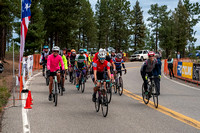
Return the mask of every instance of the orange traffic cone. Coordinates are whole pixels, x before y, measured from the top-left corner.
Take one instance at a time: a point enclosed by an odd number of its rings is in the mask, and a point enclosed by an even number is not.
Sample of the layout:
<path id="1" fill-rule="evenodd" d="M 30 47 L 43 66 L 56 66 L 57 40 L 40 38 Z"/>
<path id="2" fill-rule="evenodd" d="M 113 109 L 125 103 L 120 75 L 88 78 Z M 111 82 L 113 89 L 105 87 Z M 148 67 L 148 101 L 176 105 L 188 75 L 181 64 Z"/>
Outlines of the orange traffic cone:
<path id="1" fill-rule="evenodd" d="M 33 100 L 31 95 L 31 91 L 28 92 L 28 98 L 29 96 L 32 102 Z"/>
<path id="2" fill-rule="evenodd" d="M 23 108 L 26 109 L 32 109 L 31 105 L 31 101 L 30 97 L 27 97 L 26 104 L 27 105 Z"/>

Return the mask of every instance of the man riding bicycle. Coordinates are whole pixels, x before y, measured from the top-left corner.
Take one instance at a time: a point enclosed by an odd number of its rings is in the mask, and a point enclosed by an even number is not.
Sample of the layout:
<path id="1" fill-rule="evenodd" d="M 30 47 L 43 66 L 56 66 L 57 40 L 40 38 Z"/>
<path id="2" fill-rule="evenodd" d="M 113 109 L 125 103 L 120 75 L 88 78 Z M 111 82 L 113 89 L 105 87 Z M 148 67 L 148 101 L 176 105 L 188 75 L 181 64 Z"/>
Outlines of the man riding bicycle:
<path id="1" fill-rule="evenodd" d="M 49 47 L 45 45 L 43 48 L 43 52 L 41 54 L 40 61 L 40 65 L 44 66 L 43 67 L 43 71 L 41 72 L 43 72 L 43 76 L 46 74 L 44 74 L 46 63 L 47 65 L 47 59 L 50 54 Z"/>
<path id="2" fill-rule="evenodd" d="M 116 57 L 115 49 L 112 49 L 111 52 L 111 57 L 113 61 Z"/>
<path id="3" fill-rule="evenodd" d="M 65 71 L 62 70 L 65 70 L 64 64 L 62 58 L 59 54 L 60 48 L 58 46 L 54 46 L 52 49 L 53 54 L 52 52 L 51 56 L 50 54 L 47 60 L 47 66 L 48 72 L 50 76 L 49 92 L 49 101 L 53 100 L 52 99 L 52 93 L 53 77 L 56 76 L 57 76 L 58 82 L 58 88 L 61 89 L 60 80 L 60 73 L 56 73 L 61 70 L 60 69 L 59 63 L 61 63 L 61 65 L 62 71 L 61 71 L 64 75 Z"/>
<path id="4" fill-rule="evenodd" d="M 76 52 L 73 48 L 71 51 L 71 54 L 68 60 L 69 62 L 69 72 L 70 82 L 72 82 L 73 78 L 72 80 L 72 76 L 75 64 Z"/>
<path id="5" fill-rule="evenodd" d="M 64 55 L 62 50 L 61 49 L 59 54 L 62 58 L 64 64 L 65 70 L 64 68 L 65 73 L 66 73 L 68 69 L 68 65 L 67 60 L 65 55 Z M 62 89 L 64 91 L 65 91 L 64 84 L 65 80 L 65 76 L 67 75 L 63 74 L 62 78 L 61 76 L 62 80 L 62 86 L 63 84 Z M 60 65 L 61 68 L 61 63 L 59 63 Z M 61 70 L 63 70 L 62 67 Z"/>
<path id="6" fill-rule="evenodd" d="M 155 56 L 155 53 L 152 51 L 151 50 L 148 54 L 149 59 L 146 60 L 142 66 L 140 71 L 141 73 L 142 78 L 144 82 L 144 85 L 145 95 L 148 95 L 147 86 L 148 80 L 147 82 L 148 78 L 149 77 L 153 76 L 153 71 L 157 71 L 158 75 L 159 73 L 158 77 L 161 77 L 160 73 L 161 73 L 159 68 L 157 59 L 153 56 Z M 156 86 L 156 91 L 158 94 L 157 88 Z"/>
<path id="7" fill-rule="evenodd" d="M 114 58 L 114 61 L 116 68 L 117 73 L 120 73 L 120 76 L 122 76 L 122 73 L 121 68 L 123 67 L 125 71 L 126 74 L 126 71 L 123 59 L 122 58 L 122 54 L 121 53 L 117 53 L 116 56 L 116 58 Z M 115 79 L 116 83 L 118 80 L 119 79 Z M 117 78 L 117 77 L 116 76 L 116 78 Z"/>
<path id="8" fill-rule="evenodd" d="M 94 87 L 94 91 L 92 101 L 95 102 L 96 100 L 96 94 L 98 90 L 100 87 L 101 83 L 97 81 L 100 80 L 105 80 L 103 79 L 107 80 L 107 79 L 106 75 L 104 71 L 105 71 L 106 68 L 107 70 L 107 74 L 109 79 L 111 80 L 110 65 L 111 64 L 107 61 L 106 60 L 106 50 L 102 50 L 104 51 L 100 51 L 98 54 L 98 60 L 93 63 L 94 77 L 94 83 L 98 86 Z M 106 100 L 105 95 L 105 91 L 104 90 L 104 95 L 103 93 L 104 96 L 103 99 L 104 103 Z M 106 82 L 104 82 L 104 89 L 105 90 L 106 90 Z"/>
<path id="9" fill-rule="evenodd" d="M 110 67 L 111 77 L 114 82 L 114 75 L 116 71 L 116 67 L 113 60 L 112 59 L 109 54 L 108 52 L 106 58 L 106 60 L 112 65 Z"/>
<path id="10" fill-rule="evenodd" d="M 81 72 L 80 72 L 81 70 L 84 75 L 85 77 L 86 75 L 86 70 L 87 62 L 87 58 L 85 54 L 84 56 L 84 51 L 85 50 L 81 49 L 80 48 L 79 53 L 80 54 L 76 55 L 75 63 L 76 71 L 76 88 L 79 88 L 79 77 Z"/>

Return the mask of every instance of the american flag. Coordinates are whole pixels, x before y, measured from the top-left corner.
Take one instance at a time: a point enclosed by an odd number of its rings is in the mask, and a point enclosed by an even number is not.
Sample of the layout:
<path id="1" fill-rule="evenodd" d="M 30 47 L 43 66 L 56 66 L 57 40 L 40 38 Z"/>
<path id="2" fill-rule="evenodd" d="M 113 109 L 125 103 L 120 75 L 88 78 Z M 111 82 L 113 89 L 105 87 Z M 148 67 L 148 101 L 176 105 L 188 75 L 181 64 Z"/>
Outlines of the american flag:
<path id="1" fill-rule="evenodd" d="M 21 63 L 23 59 L 24 48 L 25 44 L 25 40 L 28 29 L 29 21 L 30 23 L 31 13 L 30 8 L 31 4 L 31 0 L 22 0 L 21 15 L 21 26 L 20 41 L 20 54 L 19 63 Z M 19 69 L 19 76 L 20 74 L 20 67 Z"/>

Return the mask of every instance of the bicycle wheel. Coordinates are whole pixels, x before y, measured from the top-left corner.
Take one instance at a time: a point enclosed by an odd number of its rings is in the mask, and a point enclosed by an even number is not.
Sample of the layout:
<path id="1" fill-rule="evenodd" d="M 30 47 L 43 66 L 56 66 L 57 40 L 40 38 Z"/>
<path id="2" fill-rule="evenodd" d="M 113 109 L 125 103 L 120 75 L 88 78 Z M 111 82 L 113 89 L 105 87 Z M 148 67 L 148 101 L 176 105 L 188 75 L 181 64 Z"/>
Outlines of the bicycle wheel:
<path id="1" fill-rule="evenodd" d="M 83 77 L 82 83 L 81 92 L 84 93 L 85 85 L 85 78 Z"/>
<path id="2" fill-rule="evenodd" d="M 60 79 L 61 85 L 60 93 L 62 97 L 63 95 L 63 80 L 61 75 L 61 81 Z"/>
<path id="3" fill-rule="evenodd" d="M 112 87 L 110 87 L 110 83 L 106 83 L 107 92 L 108 102 L 109 104 L 111 102 L 112 96 Z"/>
<path id="4" fill-rule="evenodd" d="M 99 96 L 99 92 L 96 93 L 96 97 L 95 106 L 96 112 L 98 112 L 100 108 L 100 104 L 101 98 Z"/>
<path id="5" fill-rule="evenodd" d="M 79 87 L 77 88 L 79 92 L 80 88 L 82 89 L 82 84 L 80 79 L 79 82 Z"/>
<path id="6" fill-rule="evenodd" d="M 107 91 L 105 94 L 106 101 L 107 102 L 103 103 L 103 95 L 101 95 L 102 97 L 101 103 L 102 113 L 104 117 L 106 117 L 108 113 L 108 102 Z"/>
<path id="7" fill-rule="evenodd" d="M 55 82 L 55 92 L 54 96 L 55 106 L 57 106 L 58 98 L 58 94 L 57 90 L 58 86 L 57 82 Z"/>
<path id="8" fill-rule="evenodd" d="M 153 100 L 155 108 L 158 108 L 158 95 L 157 95 L 155 87 L 153 87 L 152 90 Z"/>
<path id="9" fill-rule="evenodd" d="M 119 77 L 119 85 L 118 92 L 120 96 L 123 94 L 123 81 L 121 77 Z"/>
<path id="10" fill-rule="evenodd" d="M 144 84 L 143 82 L 142 89 L 142 95 L 144 103 L 147 104 L 149 103 L 149 95 L 145 95 Z"/>
<path id="11" fill-rule="evenodd" d="M 115 84 L 113 84 L 112 87 L 115 93 L 117 93 L 117 85 Z"/>

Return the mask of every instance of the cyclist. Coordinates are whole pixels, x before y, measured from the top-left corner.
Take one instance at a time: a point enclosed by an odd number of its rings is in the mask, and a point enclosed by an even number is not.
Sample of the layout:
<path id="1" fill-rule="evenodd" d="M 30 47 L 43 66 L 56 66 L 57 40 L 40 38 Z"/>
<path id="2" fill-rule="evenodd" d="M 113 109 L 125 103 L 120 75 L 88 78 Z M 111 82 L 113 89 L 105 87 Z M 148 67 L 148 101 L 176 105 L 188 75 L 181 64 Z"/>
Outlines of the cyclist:
<path id="1" fill-rule="evenodd" d="M 157 68 L 156 66 L 153 70 L 153 76 L 159 77 L 160 78 L 155 78 L 154 80 L 157 90 L 157 95 L 160 95 L 160 84 L 161 72 L 161 68 L 162 64 L 160 55 L 156 55 L 157 61 Z"/>
<path id="2" fill-rule="evenodd" d="M 112 49 L 111 52 L 111 57 L 113 61 L 116 57 L 115 49 Z"/>
<path id="3" fill-rule="evenodd" d="M 88 75 L 88 71 L 90 63 L 88 54 L 87 53 L 87 49 L 82 49 L 84 50 L 84 54 L 87 58 L 87 62 L 86 71 L 86 75 Z M 87 76 L 86 77 L 87 79 Z"/>
<path id="4" fill-rule="evenodd" d="M 64 54 L 66 58 L 68 62 L 67 61 L 68 65 L 69 65 L 68 61 L 69 62 L 67 51 L 67 49 L 65 48 L 63 48 L 63 56 Z M 67 79 L 67 71 L 65 74 L 65 78 Z"/>
<path id="5" fill-rule="evenodd" d="M 67 72 L 68 68 L 67 60 L 65 55 L 64 55 L 62 50 L 61 49 L 59 54 L 62 58 L 64 64 L 65 70 L 64 68 L 65 73 Z M 64 85 L 65 79 L 65 75 L 64 73 L 62 77 L 61 76 L 62 80 L 62 86 L 63 84 L 62 89 L 64 92 L 65 90 Z M 60 62 L 60 66 L 61 68 L 61 64 Z M 62 67 L 61 70 L 63 70 Z"/>
<path id="6" fill-rule="evenodd" d="M 93 63 L 94 62 L 98 60 L 98 57 L 99 52 L 100 52 L 104 52 L 102 51 L 106 52 L 105 49 L 100 48 L 99 50 L 100 51 L 96 53 L 95 54 L 93 59 Z"/>
<path id="7" fill-rule="evenodd" d="M 121 53 L 117 53 L 116 56 L 116 58 L 114 60 L 116 68 L 117 73 L 120 73 L 120 76 L 122 76 L 121 65 L 124 69 L 126 74 L 127 70 L 125 68 L 124 62 L 122 58 L 122 54 Z M 115 80 L 117 84 L 117 82 L 118 80 L 116 76 Z"/>
<path id="8" fill-rule="evenodd" d="M 149 59 L 146 60 L 142 66 L 140 72 L 141 70 L 141 75 L 144 82 L 144 85 L 145 95 L 148 95 L 147 86 L 147 78 L 153 76 L 153 70 L 158 72 L 159 74 L 158 62 L 156 58 L 155 60 L 155 53 L 152 51 L 151 50 L 148 54 Z M 156 88 L 156 93 L 157 91 L 157 86 Z"/>
<path id="9" fill-rule="evenodd" d="M 95 88 L 94 86 L 94 91 L 92 101 L 95 102 L 96 100 L 96 94 L 100 86 L 100 82 L 99 84 L 98 80 L 102 80 L 104 79 L 106 80 L 107 78 L 104 71 L 105 71 L 106 68 L 107 70 L 107 74 L 110 80 L 111 80 L 110 65 L 111 64 L 107 61 L 106 60 L 106 54 L 105 50 L 101 51 L 100 51 L 98 55 L 98 60 L 93 63 L 94 77 L 94 83 L 98 85 Z M 106 82 L 104 82 L 104 89 L 105 90 L 107 89 L 106 88 Z M 105 97 L 103 97 L 103 101 L 106 102 L 106 101 Z M 105 95 L 105 92 L 106 91 L 104 91 L 104 93 L 103 95 Z"/>
<path id="10" fill-rule="evenodd" d="M 71 54 L 69 58 L 69 72 L 70 82 L 72 82 L 73 78 L 72 80 L 72 76 L 75 64 L 76 52 L 73 48 L 71 51 Z"/>
<path id="11" fill-rule="evenodd" d="M 53 100 L 52 99 L 52 90 L 53 80 L 53 76 L 57 75 L 58 82 L 58 86 L 60 90 L 61 89 L 60 80 L 60 73 L 58 73 L 56 72 L 60 70 L 59 62 L 60 63 L 61 63 L 62 72 L 61 70 L 61 72 L 64 74 L 65 71 L 63 71 L 64 69 L 65 70 L 63 61 L 61 56 L 59 54 L 60 48 L 58 46 L 54 46 L 52 49 L 53 53 L 50 55 L 49 56 L 47 62 L 47 66 L 48 72 L 50 76 L 49 92 L 49 101 Z"/>
<path id="12" fill-rule="evenodd" d="M 112 65 L 110 67 L 111 77 L 114 82 L 114 75 L 113 74 L 115 73 L 116 69 L 116 67 L 113 60 L 112 59 L 109 55 L 108 51 L 107 53 L 106 60 Z"/>
<path id="13" fill-rule="evenodd" d="M 81 49 L 80 48 L 79 53 L 80 54 L 76 55 L 75 63 L 76 71 L 76 88 L 79 88 L 79 81 L 80 71 L 79 71 L 80 69 L 83 73 L 85 77 L 86 73 L 86 69 L 87 63 L 87 58 L 85 54 L 84 56 L 84 51 L 85 50 Z"/>
<path id="14" fill-rule="evenodd" d="M 43 72 L 42 70 L 43 73 L 43 77 L 44 75 L 45 67 L 47 63 L 47 59 L 50 54 L 49 48 L 46 44 L 43 48 L 43 52 L 41 54 L 40 61 L 40 65 L 44 66 L 43 67 Z"/>

